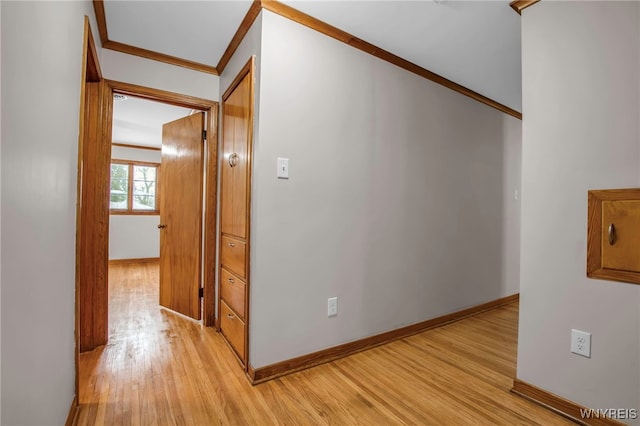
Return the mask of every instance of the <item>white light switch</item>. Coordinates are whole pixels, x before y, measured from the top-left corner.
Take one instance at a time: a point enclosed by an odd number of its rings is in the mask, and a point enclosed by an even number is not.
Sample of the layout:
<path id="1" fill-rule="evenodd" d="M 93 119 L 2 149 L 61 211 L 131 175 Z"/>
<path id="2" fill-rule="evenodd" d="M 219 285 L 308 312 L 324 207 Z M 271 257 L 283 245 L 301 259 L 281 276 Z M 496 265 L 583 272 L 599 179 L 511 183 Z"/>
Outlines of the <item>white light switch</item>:
<path id="1" fill-rule="evenodd" d="M 277 158 L 277 166 L 278 168 L 277 173 L 277 177 L 281 179 L 288 179 L 289 177 L 289 160 L 286 158 Z"/>

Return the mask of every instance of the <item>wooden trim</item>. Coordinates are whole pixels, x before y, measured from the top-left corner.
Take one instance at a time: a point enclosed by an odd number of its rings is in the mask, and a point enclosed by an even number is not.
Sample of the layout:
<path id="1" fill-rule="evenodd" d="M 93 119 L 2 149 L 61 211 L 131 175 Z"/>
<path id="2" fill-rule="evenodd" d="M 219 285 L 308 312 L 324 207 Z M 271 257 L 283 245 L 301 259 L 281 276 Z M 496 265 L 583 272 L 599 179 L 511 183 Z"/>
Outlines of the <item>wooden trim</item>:
<path id="1" fill-rule="evenodd" d="M 82 241 L 80 232 L 81 226 L 82 209 L 81 202 L 82 192 L 81 179 L 82 175 L 81 168 L 83 164 L 85 124 L 86 112 L 89 107 L 87 104 L 86 89 L 86 85 L 88 78 L 89 61 L 98 59 L 89 55 L 89 41 L 90 26 L 89 19 L 86 15 L 84 18 L 84 38 L 81 69 L 79 109 L 78 155 L 77 162 L 77 171 L 78 169 L 76 189 L 77 194 L 76 199 L 76 236 L 75 259 L 75 276 L 74 335 L 75 345 L 74 352 L 75 374 L 75 387 L 76 399 L 79 392 L 79 364 L 80 342 L 80 304 L 81 282 L 80 278 L 81 270 L 81 259 L 80 254 L 82 247 Z"/>
<path id="2" fill-rule="evenodd" d="M 495 101 L 461 85 L 443 77 L 376 46 L 291 7 L 276 0 L 262 0 L 260 4 L 263 8 L 321 33 L 399 67 L 457 92 L 514 117 L 522 120 L 522 113 Z"/>
<path id="3" fill-rule="evenodd" d="M 162 163 L 146 161 L 130 160 L 126 159 L 112 158 L 110 163 L 115 163 L 129 165 L 137 165 L 155 167 L 160 167 Z"/>
<path id="4" fill-rule="evenodd" d="M 102 74 L 99 62 L 99 57 L 92 33 L 88 17 L 85 16 L 85 30 L 86 34 L 87 54 L 87 58 L 85 58 L 86 66 L 86 80 L 93 82 L 98 82 L 102 80 Z"/>
<path id="5" fill-rule="evenodd" d="M 252 56 L 242 68 L 224 93 L 222 97 L 223 102 L 227 100 L 227 99 L 236 88 L 242 80 L 248 73 L 252 72 L 255 60 L 255 56 Z M 252 88 L 251 95 L 253 95 L 253 80 L 251 86 Z M 254 99 L 252 96 L 252 102 Z"/>
<path id="6" fill-rule="evenodd" d="M 110 259 L 109 261 L 109 265 L 127 264 L 148 263 L 158 263 L 160 259 L 159 257 L 153 257 L 151 258 L 139 258 L 117 259 Z"/>
<path id="7" fill-rule="evenodd" d="M 610 418 L 598 418 L 586 419 L 581 416 L 581 410 L 588 410 L 588 408 L 566 399 L 516 378 L 513 382 L 513 386 L 511 392 L 540 405 L 565 417 L 582 425 L 606 426 L 623 425 L 623 423 Z"/>
<path id="8" fill-rule="evenodd" d="M 72 402 L 65 422 L 65 426 L 74 426 L 76 425 L 78 421 L 79 409 L 78 398 L 76 393 Z"/>
<path id="9" fill-rule="evenodd" d="M 149 50 L 110 40 L 109 41 L 103 42 L 103 48 L 112 50 L 140 57 L 190 69 L 215 75 L 220 75 L 214 66 L 204 64 Z"/>
<path id="10" fill-rule="evenodd" d="M 216 326 L 217 322 L 215 305 L 216 301 L 215 297 L 216 267 L 216 257 L 217 253 L 216 240 L 217 199 L 218 141 L 218 130 L 217 121 L 219 109 L 217 103 L 212 109 L 208 117 L 204 159 L 205 173 L 204 226 L 204 238 L 206 242 L 213 242 L 204 244 L 204 261 L 203 306 L 210 306 L 214 308 L 203 311 L 203 321 L 205 326 Z"/>
<path id="11" fill-rule="evenodd" d="M 611 269 L 604 268 L 602 262 L 602 201 L 631 200 L 640 200 L 640 188 L 629 188 L 625 189 L 597 190 L 588 190 L 588 217 L 586 275 L 590 278 L 600 279 L 640 284 L 640 272 Z"/>
<path id="12" fill-rule="evenodd" d="M 510 7 L 520 15 L 521 15 L 522 10 L 533 5 L 537 3 L 541 0 L 515 0 L 509 3 Z"/>
<path id="13" fill-rule="evenodd" d="M 112 142 L 112 146 L 116 146 L 126 148 L 139 149 L 152 150 L 157 151 L 161 151 L 161 148 L 157 147 L 146 146 L 130 144 L 114 142 Z"/>
<path id="14" fill-rule="evenodd" d="M 248 131 L 247 170 L 246 193 L 246 221 L 247 225 L 246 236 L 247 251 L 246 252 L 246 276 L 245 311 L 244 320 L 246 328 L 245 337 L 245 372 L 248 372 L 250 351 L 249 343 L 250 325 L 250 305 L 251 283 L 251 218 L 252 196 L 253 166 L 254 113 L 255 103 L 255 86 L 254 82 L 255 76 L 255 66 L 256 58 L 254 54 L 248 61 L 240 72 L 243 73 L 245 69 L 250 78 L 250 107 L 248 119 L 249 127 Z"/>
<path id="15" fill-rule="evenodd" d="M 118 93 L 133 96 L 144 99 L 170 104 L 176 106 L 201 110 L 210 110 L 218 102 L 202 98 L 146 87 L 128 83 L 111 80 L 106 80 L 114 93 Z"/>
<path id="16" fill-rule="evenodd" d="M 377 346 L 397 340 L 402 339 L 429 329 L 439 327 L 479 313 L 499 307 L 519 300 L 519 294 L 515 294 L 425 321 L 347 343 L 263 367 L 256 369 L 249 365 L 248 374 L 253 384 L 259 383 L 297 371 L 305 369 L 342 358 L 355 353 Z"/>
<path id="17" fill-rule="evenodd" d="M 119 216 L 117 215 L 124 216 L 160 216 L 160 210 L 126 210 L 110 209 L 109 212 L 110 215 Z"/>
<path id="18" fill-rule="evenodd" d="M 105 10 L 103 0 L 92 0 L 98 26 L 102 48 L 108 49 L 140 57 L 161 62 L 215 75 L 218 75 L 218 72 L 214 66 L 188 60 L 126 44 L 115 41 L 109 40 L 108 35 Z"/>
<path id="19" fill-rule="evenodd" d="M 237 49 L 248 32 L 251 26 L 263 8 L 260 0 L 254 0 L 252 4 L 227 48 L 217 64 L 216 68 L 218 73 L 222 74 L 228 63 Z"/>
<path id="20" fill-rule="evenodd" d="M 111 152 L 111 136 L 112 96 L 104 80 L 100 82 L 85 82 L 85 108 L 84 129 L 81 145 L 82 156 L 79 168 L 80 193 L 79 226 L 77 230 L 80 240 L 77 250 L 80 300 L 78 309 L 79 315 L 79 342 L 80 352 L 88 351 L 108 342 L 108 252 L 109 218 L 108 202 L 109 196 L 109 164 Z"/>
<path id="21" fill-rule="evenodd" d="M 108 34 L 107 30 L 106 17 L 103 0 L 93 0 L 93 5 L 97 23 L 101 43 L 102 47 L 108 40 Z"/>

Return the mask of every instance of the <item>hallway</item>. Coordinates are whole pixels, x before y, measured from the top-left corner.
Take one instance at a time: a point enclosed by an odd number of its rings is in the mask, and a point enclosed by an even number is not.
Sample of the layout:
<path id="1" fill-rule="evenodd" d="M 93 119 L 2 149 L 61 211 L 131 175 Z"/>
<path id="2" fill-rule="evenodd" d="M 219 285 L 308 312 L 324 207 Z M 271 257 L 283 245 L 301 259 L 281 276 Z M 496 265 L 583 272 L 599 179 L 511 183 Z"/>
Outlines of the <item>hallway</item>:
<path id="1" fill-rule="evenodd" d="M 515 303 L 333 362 L 254 386 L 250 384 L 221 336 L 212 329 L 158 307 L 158 265 L 153 263 L 110 265 L 110 336 L 108 345 L 80 355 L 80 425 L 139 425 L 283 424 L 294 425 L 319 424 L 366 424 L 370 425 L 407 424 L 574 424 L 559 416 L 509 392 L 515 372 L 518 307 Z"/>

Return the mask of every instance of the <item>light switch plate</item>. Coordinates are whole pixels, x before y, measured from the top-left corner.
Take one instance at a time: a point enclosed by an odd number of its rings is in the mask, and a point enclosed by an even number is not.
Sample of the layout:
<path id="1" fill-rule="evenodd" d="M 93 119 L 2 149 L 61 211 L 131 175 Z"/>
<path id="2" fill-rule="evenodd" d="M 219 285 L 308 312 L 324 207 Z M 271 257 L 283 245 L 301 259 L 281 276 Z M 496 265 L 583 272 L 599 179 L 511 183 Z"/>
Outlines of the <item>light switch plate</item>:
<path id="1" fill-rule="evenodd" d="M 279 158 L 281 157 L 277 158 L 277 177 L 280 179 L 288 179 L 289 177 L 289 159 L 285 158 Z"/>

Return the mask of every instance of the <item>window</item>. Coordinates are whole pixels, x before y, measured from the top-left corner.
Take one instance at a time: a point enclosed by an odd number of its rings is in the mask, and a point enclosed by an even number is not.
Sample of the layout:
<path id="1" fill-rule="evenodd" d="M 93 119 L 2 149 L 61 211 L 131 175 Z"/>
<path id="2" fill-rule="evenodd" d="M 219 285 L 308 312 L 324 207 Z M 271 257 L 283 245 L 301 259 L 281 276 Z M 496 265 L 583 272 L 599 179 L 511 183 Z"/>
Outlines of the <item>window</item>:
<path id="1" fill-rule="evenodd" d="M 111 164 L 110 209 L 112 214 L 158 214 L 158 194 L 157 190 L 158 182 L 159 164 L 155 163 L 146 163 L 133 161 L 119 160 L 114 160 Z"/>

